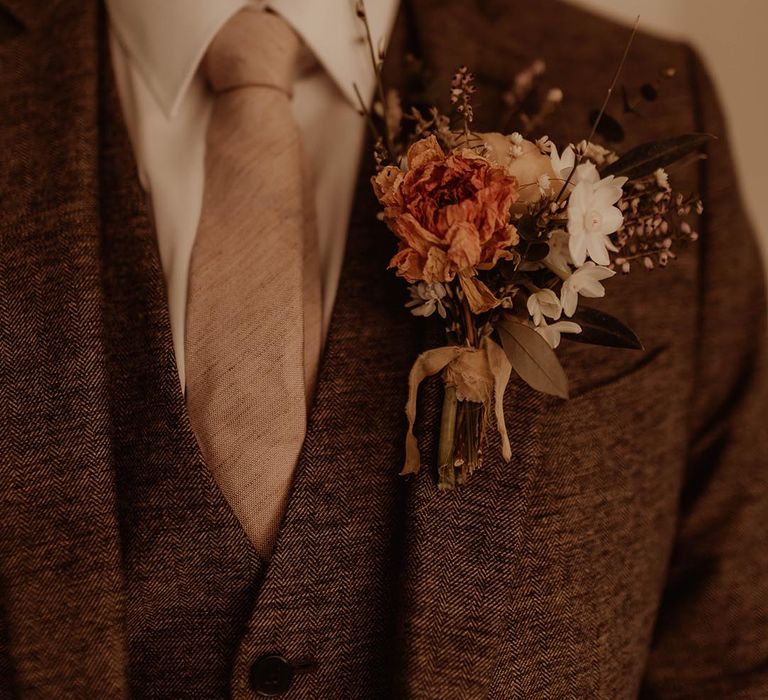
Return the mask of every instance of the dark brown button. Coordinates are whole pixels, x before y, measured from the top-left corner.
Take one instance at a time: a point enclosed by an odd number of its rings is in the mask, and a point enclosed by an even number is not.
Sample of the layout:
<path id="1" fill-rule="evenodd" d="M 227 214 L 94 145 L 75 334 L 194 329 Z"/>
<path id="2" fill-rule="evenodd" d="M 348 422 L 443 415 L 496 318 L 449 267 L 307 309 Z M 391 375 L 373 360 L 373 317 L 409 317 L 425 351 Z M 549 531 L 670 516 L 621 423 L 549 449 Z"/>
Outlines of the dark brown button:
<path id="1" fill-rule="evenodd" d="M 261 657 L 252 665 L 250 673 L 250 684 L 252 688 L 259 696 L 273 697 L 285 693 L 291 685 L 294 675 L 294 668 L 285 658 L 277 654 L 270 654 Z"/>

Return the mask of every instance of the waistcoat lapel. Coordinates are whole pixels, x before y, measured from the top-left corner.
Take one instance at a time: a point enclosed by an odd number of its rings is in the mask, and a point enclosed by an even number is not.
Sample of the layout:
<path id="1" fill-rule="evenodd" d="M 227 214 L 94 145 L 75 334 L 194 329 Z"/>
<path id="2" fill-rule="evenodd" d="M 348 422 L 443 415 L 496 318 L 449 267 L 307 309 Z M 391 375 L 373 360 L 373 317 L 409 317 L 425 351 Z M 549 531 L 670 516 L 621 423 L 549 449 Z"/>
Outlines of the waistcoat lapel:
<path id="1" fill-rule="evenodd" d="M 204 462 L 188 419 L 173 352 L 164 281 L 147 199 L 139 183 L 116 92 L 106 44 L 102 47 L 101 104 L 101 193 L 103 286 L 105 291 L 105 335 L 108 352 L 108 390 L 111 410 L 119 521 L 123 537 L 126 622 L 130 655 L 132 692 L 141 697 L 222 697 L 227 691 L 233 654 L 258 586 L 262 564 Z"/>

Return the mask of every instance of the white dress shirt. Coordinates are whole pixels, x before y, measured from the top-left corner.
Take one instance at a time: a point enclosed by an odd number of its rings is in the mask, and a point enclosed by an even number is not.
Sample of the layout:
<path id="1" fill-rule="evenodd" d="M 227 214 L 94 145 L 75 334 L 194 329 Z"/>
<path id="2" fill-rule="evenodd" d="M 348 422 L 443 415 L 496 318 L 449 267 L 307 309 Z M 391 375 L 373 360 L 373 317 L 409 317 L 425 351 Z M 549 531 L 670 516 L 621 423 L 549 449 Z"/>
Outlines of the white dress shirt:
<path id="1" fill-rule="evenodd" d="M 185 321 L 190 258 L 200 216 L 204 181 L 205 137 L 213 98 L 197 69 L 213 36 L 231 16 L 248 4 L 267 6 L 287 20 L 306 43 L 306 59 L 294 86 L 293 107 L 315 182 L 318 235 L 323 287 L 323 329 L 327 331 L 340 274 L 365 125 L 358 111 L 353 85 L 357 84 L 365 99 L 373 95 L 374 79 L 362 26 L 354 11 L 354 0 L 160 0 L 107 0 L 110 23 L 110 45 L 118 92 L 135 155 L 140 182 L 150 196 L 161 261 L 166 282 L 171 327 L 181 386 L 185 387 L 184 346 Z M 395 18 L 398 0 L 368 0 L 366 5 L 376 46 L 388 36 Z"/>

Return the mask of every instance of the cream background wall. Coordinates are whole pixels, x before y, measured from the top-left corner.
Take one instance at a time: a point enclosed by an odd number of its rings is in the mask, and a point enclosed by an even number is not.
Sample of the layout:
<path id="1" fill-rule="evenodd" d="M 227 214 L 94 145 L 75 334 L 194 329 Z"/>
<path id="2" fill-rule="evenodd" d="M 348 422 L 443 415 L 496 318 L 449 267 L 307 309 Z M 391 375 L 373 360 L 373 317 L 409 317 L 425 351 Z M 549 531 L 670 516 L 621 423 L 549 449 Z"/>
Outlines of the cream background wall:
<path id="1" fill-rule="evenodd" d="M 739 170 L 742 188 L 753 223 L 762 243 L 763 256 L 768 269 L 768 215 L 764 214 L 768 205 L 768 0 L 568 0 L 573 4 L 631 23 L 638 14 L 641 28 L 691 42 L 703 56 L 718 86 L 721 99 L 728 118 L 731 141 Z"/>

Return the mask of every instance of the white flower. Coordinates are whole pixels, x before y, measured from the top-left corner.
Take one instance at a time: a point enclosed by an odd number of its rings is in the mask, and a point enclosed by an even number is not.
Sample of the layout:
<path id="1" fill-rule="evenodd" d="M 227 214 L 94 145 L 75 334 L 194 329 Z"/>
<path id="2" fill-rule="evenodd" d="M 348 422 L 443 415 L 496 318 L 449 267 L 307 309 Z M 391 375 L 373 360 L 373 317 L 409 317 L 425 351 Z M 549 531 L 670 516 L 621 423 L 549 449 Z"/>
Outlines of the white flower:
<path id="1" fill-rule="evenodd" d="M 620 228 L 623 222 L 623 217 L 619 209 L 613 205 L 622 197 L 622 187 L 627 181 L 626 177 L 609 176 L 601 180 L 594 164 L 585 163 L 577 167 L 574 179 L 576 184 L 569 197 L 568 212 L 568 230 L 570 234 L 569 247 L 574 264 L 580 268 L 588 256 L 600 265 L 607 265 L 611 262 L 607 250 L 618 251 L 608 237 Z"/>
<path id="2" fill-rule="evenodd" d="M 554 145 L 546 134 L 535 141 L 536 146 L 537 146 L 542 154 L 546 155 L 551 153 L 551 150 Z"/>
<path id="3" fill-rule="evenodd" d="M 560 157 L 558 154 L 556 146 L 552 143 L 550 151 L 550 157 L 551 165 L 556 177 L 562 179 L 563 182 L 567 180 L 575 164 L 575 152 L 572 146 L 567 146 Z"/>
<path id="4" fill-rule="evenodd" d="M 446 287 L 441 283 L 428 284 L 424 282 L 420 282 L 410 286 L 409 291 L 412 297 L 410 301 L 406 303 L 406 307 L 411 309 L 412 315 L 426 317 L 437 311 L 442 318 L 446 318 L 446 311 L 442 300 L 447 294 Z"/>
<path id="5" fill-rule="evenodd" d="M 666 171 L 662 168 L 658 168 L 654 173 L 654 177 L 657 185 L 660 189 L 668 191 L 671 189 L 669 182 L 669 177 Z"/>
<path id="6" fill-rule="evenodd" d="M 572 262 L 569 249 L 569 235 L 567 231 L 561 229 L 557 229 L 551 232 L 549 240 L 549 252 L 543 262 L 548 268 L 562 278 L 566 278 L 571 274 L 571 270 L 569 266 Z"/>
<path id="7" fill-rule="evenodd" d="M 547 195 L 551 189 L 551 180 L 549 175 L 545 173 L 538 176 L 537 183 L 539 188 L 540 196 L 543 197 Z"/>
<path id="8" fill-rule="evenodd" d="M 542 325 L 544 316 L 557 320 L 560 316 L 562 311 L 560 301 L 555 293 L 549 289 L 543 289 L 531 294 L 527 300 L 527 308 L 536 326 Z"/>
<path id="9" fill-rule="evenodd" d="M 599 166 L 612 163 L 618 160 L 618 155 L 614 152 L 609 150 L 598 144 L 584 140 L 579 143 L 578 147 L 583 156 L 594 163 Z"/>
<path id="10" fill-rule="evenodd" d="M 544 320 L 542 324 L 534 329 L 542 336 L 552 349 L 556 349 L 560 343 L 562 333 L 581 333 L 582 329 L 578 324 L 571 321 L 559 321 L 548 326 Z"/>
<path id="11" fill-rule="evenodd" d="M 599 174 L 596 165 L 592 162 L 586 161 L 577 166 L 572 179 L 573 184 L 577 184 L 580 182 L 589 182 L 594 184 L 599 181 Z"/>
<path id="12" fill-rule="evenodd" d="M 569 317 L 573 316 L 577 307 L 579 294 L 584 297 L 595 298 L 603 297 L 606 291 L 600 281 L 611 277 L 616 273 L 608 268 L 596 266 L 594 262 L 589 261 L 579 268 L 563 283 L 561 291 L 561 302 L 564 313 Z"/>

